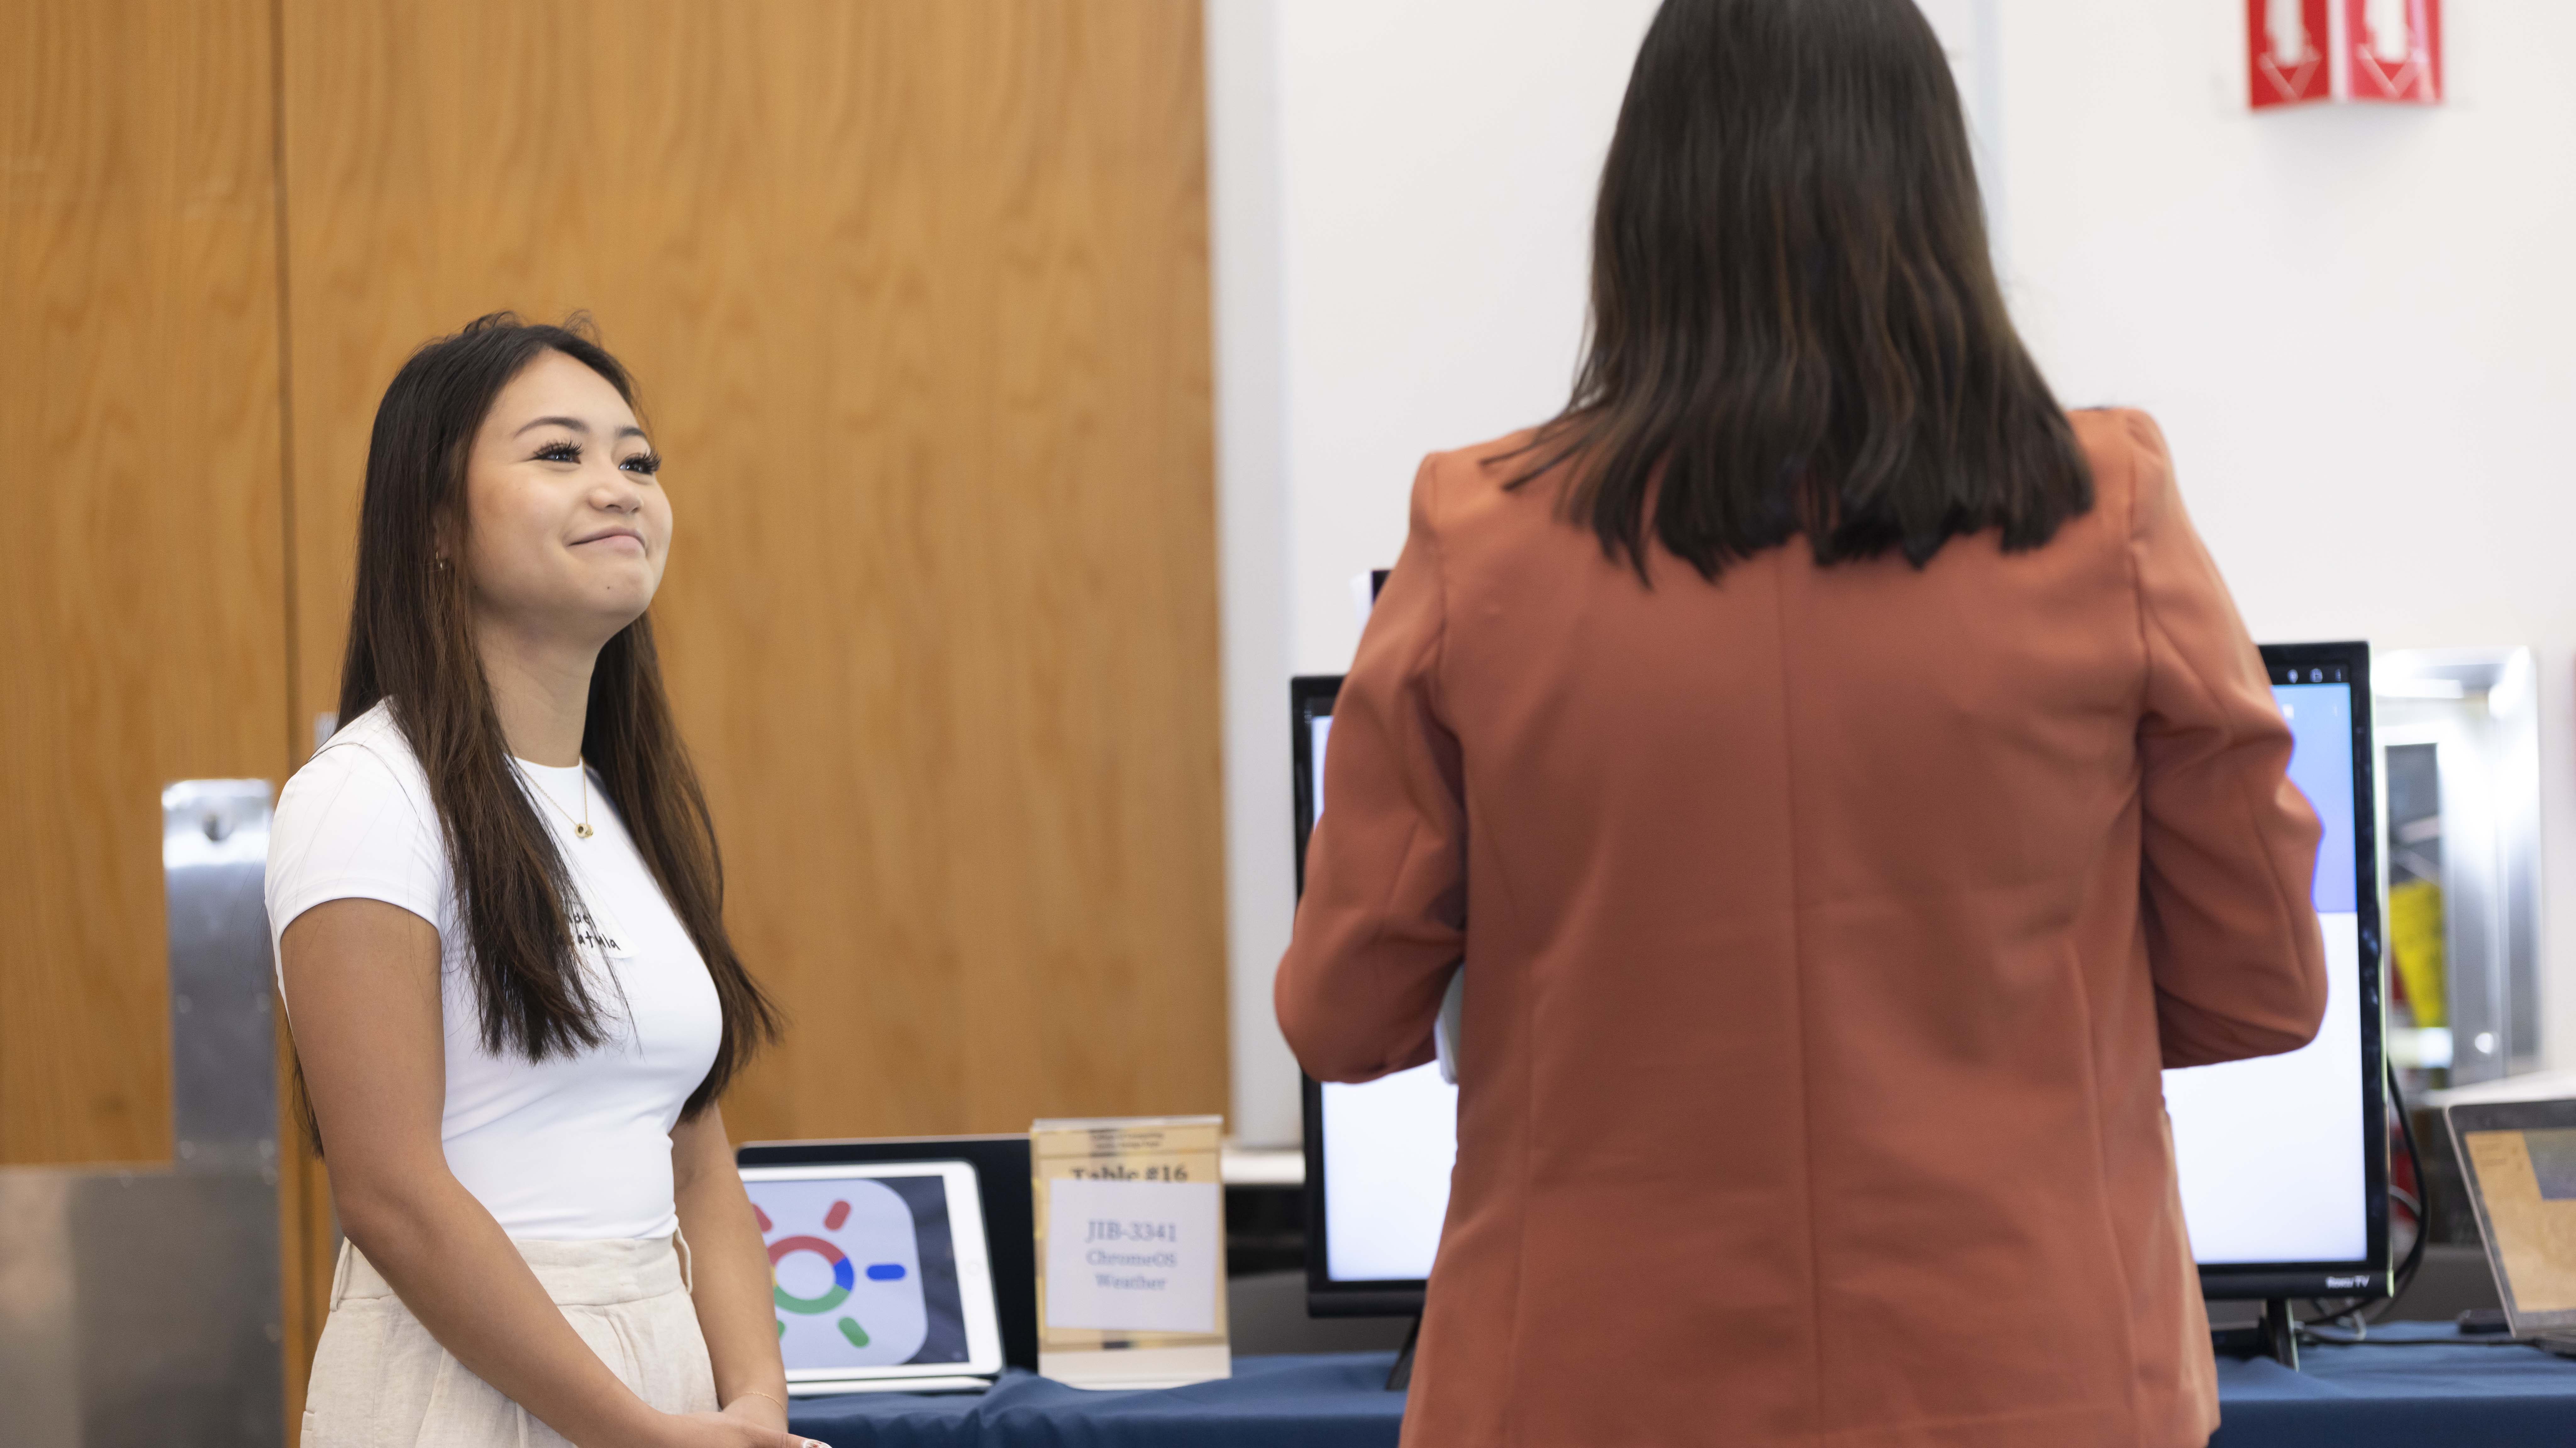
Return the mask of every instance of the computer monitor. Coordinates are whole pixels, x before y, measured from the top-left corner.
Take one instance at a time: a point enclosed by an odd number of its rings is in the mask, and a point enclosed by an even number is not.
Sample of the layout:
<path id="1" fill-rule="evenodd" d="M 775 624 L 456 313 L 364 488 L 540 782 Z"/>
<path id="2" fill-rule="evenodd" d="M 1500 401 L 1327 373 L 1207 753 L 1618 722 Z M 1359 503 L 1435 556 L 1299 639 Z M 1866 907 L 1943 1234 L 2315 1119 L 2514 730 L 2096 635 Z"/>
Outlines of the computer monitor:
<path id="1" fill-rule="evenodd" d="M 2305 795 L 2324 826 L 2311 890 L 2329 968 L 2327 1014 L 2314 1042 L 2289 1054 L 2164 1073 L 2183 1204 L 2205 1293 L 2214 1298 L 2377 1297 L 2390 1290 L 2379 815 L 2367 644 L 2266 645 L 2262 651 L 2275 696 L 2293 730 L 2290 781 Z"/>
<path id="2" fill-rule="evenodd" d="M 2325 943 L 2330 986 L 2326 1022 L 2310 1046 L 2278 1056 L 2164 1074 L 2184 1206 L 2205 1294 L 2213 1298 L 2382 1297 L 2389 1289 L 2378 822 L 2366 643 L 2264 646 L 2263 657 L 2295 741 L 2290 773 L 2325 825 L 2311 894 Z M 1417 1314 L 1445 1215 L 1455 1149 L 1456 1093 L 1430 1064 L 1357 1086 L 1304 1081 L 1309 1311 L 1318 1316 Z M 1298 890 L 1302 893 L 1306 845 L 1323 807 L 1322 769 L 1340 677 L 1314 675 L 1291 681 Z"/>

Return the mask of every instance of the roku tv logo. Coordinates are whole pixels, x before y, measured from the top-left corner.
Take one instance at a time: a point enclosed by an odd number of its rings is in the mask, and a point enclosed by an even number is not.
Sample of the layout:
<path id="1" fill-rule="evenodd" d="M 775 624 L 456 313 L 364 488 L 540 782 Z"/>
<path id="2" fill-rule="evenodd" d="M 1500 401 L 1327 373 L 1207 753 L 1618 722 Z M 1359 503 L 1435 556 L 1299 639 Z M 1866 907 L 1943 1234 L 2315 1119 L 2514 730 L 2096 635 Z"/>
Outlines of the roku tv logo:
<path id="1" fill-rule="evenodd" d="M 904 1200 L 881 1182 L 844 1180 L 811 1182 L 781 1181 L 761 1183 L 754 1209 L 767 1244 L 782 1351 L 791 1367 L 879 1366 L 907 1362 L 924 1346 L 928 1325 L 913 1215 Z"/>

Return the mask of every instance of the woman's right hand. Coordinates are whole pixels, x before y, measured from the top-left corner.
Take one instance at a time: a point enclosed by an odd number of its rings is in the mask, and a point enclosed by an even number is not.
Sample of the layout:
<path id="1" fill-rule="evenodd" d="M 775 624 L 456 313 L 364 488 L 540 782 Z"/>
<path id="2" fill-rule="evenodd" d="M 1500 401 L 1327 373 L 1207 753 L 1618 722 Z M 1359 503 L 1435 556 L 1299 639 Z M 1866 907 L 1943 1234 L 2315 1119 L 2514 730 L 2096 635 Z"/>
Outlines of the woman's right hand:
<path id="1" fill-rule="evenodd" d="M 694 1413 L 668 1416 L 664 1422 L 666 1431 L 655 1440 L 656 1448 L 830 1448 L 823 1443 L 786 1431 L 767 1427 L 727 1413 Z"/>

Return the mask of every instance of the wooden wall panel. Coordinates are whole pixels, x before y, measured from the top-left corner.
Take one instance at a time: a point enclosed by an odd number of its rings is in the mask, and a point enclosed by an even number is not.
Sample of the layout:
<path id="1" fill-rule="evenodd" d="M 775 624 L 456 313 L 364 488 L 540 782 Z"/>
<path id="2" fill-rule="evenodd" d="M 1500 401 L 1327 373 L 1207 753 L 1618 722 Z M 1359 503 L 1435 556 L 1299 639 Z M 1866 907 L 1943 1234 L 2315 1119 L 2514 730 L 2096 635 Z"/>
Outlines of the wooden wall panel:
<path id="1" fill-rule="evenodd" d="M 0 1163 L 166 1160 L 171 1146 L 159 793 L 171 779 L 216 776 L 281 778 L 289 763 L 269 10 L 266 0 L 15 0 L 0 9 L 0 900 Z"/>
<path id="2" fill-rule="evenodd" d="M 708 783 L 729 868 L 732 928 L 793 1019 L 790 1037 L 727 1102 L 736 1136 L 1018 1130 L 1035 1114 L 1222 1110 L 1226 1095 L 1216 608 L 1199 9 L 1193 0 L 782 0 L 757 6 L 624 0 L 285 0 L 284 88 L 301 719 L 333 706 L 367 429 L 381 389 L 412 346 L 501 306 L 547 320 L 586 307 L 641 380 L 678 518 L 674 560 L 656 611 L 677 706 Z"/>
<path id="3" fill-rule="evenodd" d="M 16 0 L 0 9 L 0 459 L 0 798 L 0 1164 L 167 1160 L 172 1148 L 159 791 L 187 777 L 284 777 L 299 758 L 289 707 L 291 581 L 284 541 L 272 14 L 267 0 Z M 319 1170 L 289 1150 L 280 1192 L 286 1341 L 309 1345 L 320 1315 L 308 1269 L 330 1234 Z M 288 1352 L 288 1408 L 300 1405 L 306 1355 Z"/>

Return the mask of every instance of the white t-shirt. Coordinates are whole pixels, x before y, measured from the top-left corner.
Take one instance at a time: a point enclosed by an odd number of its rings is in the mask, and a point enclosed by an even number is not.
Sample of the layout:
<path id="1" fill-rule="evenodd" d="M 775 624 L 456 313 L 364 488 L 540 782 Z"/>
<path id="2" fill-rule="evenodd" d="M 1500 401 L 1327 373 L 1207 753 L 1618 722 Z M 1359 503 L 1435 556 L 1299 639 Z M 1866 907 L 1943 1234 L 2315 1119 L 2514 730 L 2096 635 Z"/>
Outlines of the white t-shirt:
<path id="1" fill-rule="evenodd" d="M 676 1227 L 670 1131 L 715 1058 L 722 1031 L 721 1004 L 705 965 L 594 778 L 588 789 L 592 838 L 577 838 L 572 821 L 582 813 L 583 771 L 517 762 L 539 817 L 547 820 L 595 931 L 576 919 L 575 934 L 591 977 L 611 1035 L 599 1048 L 534 1064 L 515 1052 L 496 1056 L 484 1049 L 468 942 L 426 776 L 387 707 L 381 703 L 338 732 L 284 787 L 272 828 L 265 887 L 273 944 L 300 913 L 332 899 L 363 898 L 388 902 L 428 920 L 439 931 L 446 1088 L 441 1135 L 454 1175 L 512 1237 L 541 1240 L 666 1238 Z"/>

